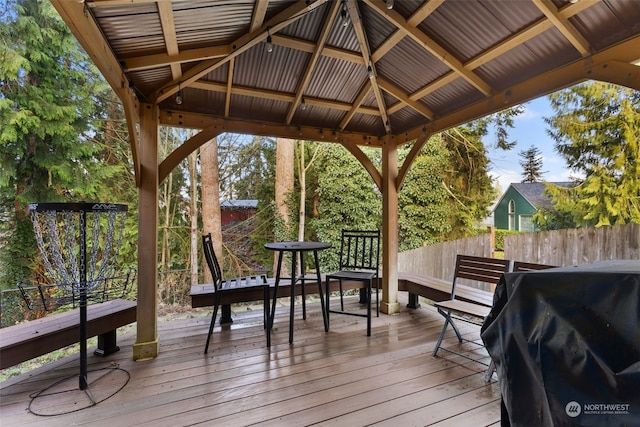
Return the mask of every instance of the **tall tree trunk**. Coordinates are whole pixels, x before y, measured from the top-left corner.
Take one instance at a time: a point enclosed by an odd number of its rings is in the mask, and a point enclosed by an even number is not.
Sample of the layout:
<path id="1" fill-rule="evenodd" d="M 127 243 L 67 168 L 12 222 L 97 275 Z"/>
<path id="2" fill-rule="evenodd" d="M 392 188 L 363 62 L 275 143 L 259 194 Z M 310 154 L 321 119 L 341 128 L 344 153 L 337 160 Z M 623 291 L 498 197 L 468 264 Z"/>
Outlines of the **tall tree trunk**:
<path id="1" fill-rule="evenodd" d="M 197 162 L 198 150 L 194 150 L 188 157 L 188 162 L 190 181 L 190 198 L 191 232 L 191 248 L 190 255 L 191 277 L 191 284 L 198 284 L 198 278 L 199 265 L 198 256 L 198 207 L 197 174 Z"/>
<path id="2" fill-rule="evenodd" d="M 293 139 L 277 138 L 276 143 L 276 162 L 275 185 L 275 193 L 276 213 L 282 220 L 286 229 L 288 229 L 290 222 L 289 210 L 287 203 L 287 199 L 293 190 L 294 186 L 294 172 L 295 165 L 294 161 L 295 147 Z M 273 272 L 276 268 L 277 258 L 277 252 L 274 257 L 274 263 Z"/>
<path id="3" fill-rule="evenodd" d="M 214 249 L 220 263 L 222 266 L 222 236 L 220 211 L 219 188 L 219 181 L 217 137 L 202 146 L 200 151 L 201 165 L 202 199 L 203 234 L 211 233 Z M 209 284 L 212 280 L 211 274 L 204 260 L 204 282 Z"/>
<path id="4" fill-rule="evenodd" d="M 304 241 L 305 222 L 306 212 L 306 172 L 307 168 L 305 166 L 305 147 L 304 140 L 299 140 L 299 149 L 298 166 L 300 193 L 298 219 L 298 241 Z"/>
<path id="5" fill-rule="evenodd" d="M 164 213 L 161 227 L 162 231 L 161 250 L 160 271 L 168 271 L 171 258 L 171 254 L 169 242 L 169 232 L 171 225 L 171 208 L 173 175 L 169 174 L 165 180 L 163 187 L 163 193 L 158 196 L 163 199 L 164 207 Z M 161 301 L 170 301 L 170 290 L 167 284 L 168 280 L 158 280 L 158 291 Z"/>

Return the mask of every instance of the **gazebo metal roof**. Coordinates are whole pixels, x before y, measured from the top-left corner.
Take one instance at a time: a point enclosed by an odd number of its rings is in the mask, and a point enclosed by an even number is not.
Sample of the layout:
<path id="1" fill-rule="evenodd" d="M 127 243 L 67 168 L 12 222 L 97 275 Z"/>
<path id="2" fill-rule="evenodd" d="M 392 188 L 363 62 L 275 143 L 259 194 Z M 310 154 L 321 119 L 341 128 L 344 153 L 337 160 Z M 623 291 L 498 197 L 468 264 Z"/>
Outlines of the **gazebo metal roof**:
<path id="1" fill-rule="evenodd" d="M 518 0 L 398 0 L 390 10 L 384 0 L 304 1 L 264 0 L 217 1 L 213 0 L 166 1 L 134 0 L 97 0 L 78 2 L 52 1 L 128 108 L 129 116 L 135 116 L 134 105 L 139 101 L 159 105 L 162 124 L 200 128 L 215 124 L 233 132 L 281 136 L 357 144 L 379 145 L 388 133 L 396 144 L 409 143 L 425 133 L 437 132 L 590 78 L 597 78 L 637 87 L 638 69 L 629 65 L 640 58 L 640 3 L 636 0 Z M 176 102 L 176 93 L 181 92 L 182 103 Z"/>

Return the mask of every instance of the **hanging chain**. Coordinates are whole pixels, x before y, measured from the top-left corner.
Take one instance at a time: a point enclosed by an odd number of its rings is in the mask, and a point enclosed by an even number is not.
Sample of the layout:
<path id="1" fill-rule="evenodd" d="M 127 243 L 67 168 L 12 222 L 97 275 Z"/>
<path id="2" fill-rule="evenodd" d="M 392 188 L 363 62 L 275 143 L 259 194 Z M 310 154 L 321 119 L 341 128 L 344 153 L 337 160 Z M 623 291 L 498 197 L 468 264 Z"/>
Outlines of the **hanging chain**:
<path id="1" fill-rule="evenodd" d="M 89 292 L 102 285 L 115 274 L 116 263 L 124 232 L 126 210 L 114 210 L 88 209 L 82 213 L 75 210 L 56 210 L 32 211 L 31 218 L 38 248 L 42 257 L 44 267 L 52 278 L 56 281 L 58 286 L 69 289 L 75 294 L 80 286 L 80 266 L 86 269 L 87 288 Z M 80 230 L 86 230 L 87 224 L 91 226 L 85 242 L 80 242 Z M 81 250 L 81 244 L 85 244 L 85 250 Z M 87 214 L 92 217 L 84 219 Z"/>

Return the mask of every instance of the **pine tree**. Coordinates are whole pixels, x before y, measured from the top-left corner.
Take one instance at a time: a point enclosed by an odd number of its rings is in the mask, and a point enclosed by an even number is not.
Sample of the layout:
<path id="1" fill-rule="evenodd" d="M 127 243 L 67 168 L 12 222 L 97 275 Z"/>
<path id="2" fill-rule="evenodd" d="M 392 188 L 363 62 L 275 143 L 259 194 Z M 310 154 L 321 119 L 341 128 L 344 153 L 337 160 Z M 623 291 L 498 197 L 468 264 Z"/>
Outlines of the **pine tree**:
<path id="1" fill-rule="evenodd" d="M 2 251 L 3 285 L 15 286 L 15 279 L 28 277 L 33 269 L 37 251 L 27 208 L 27 203 L 38 202 L 92 200 L 104 201 L 109 189 L 104 185 L 106 180 L 114 176 L 116 168 L 103 164 L 103 146 L 94 140 L 97 123 L 105 118 L 99 95 L 109 88 L 100 77 L 86 54 L 80 50 L 76 40 L 50 3 L 34 0 L 21 0 L 4 5 L 9 8 L 0 21 L 1 50 L 0 73 L 0 207 L 4 218 L 2 233 L 8 239 Z"/>
<path id="2" fill-rule="evenodd" d="M 640 92 L 611 84 L 599 82 L 587 82 L 550 95 L 554 116 L 545 120 L 550 126 L 549 134 L 556 142 L 556 151 L 564 158 L 571 169 L 584 177 L 569 189 L 552 189 L 554 200 L 566 211 L 570 211 L 580 226 L 593 225 L 598 226 L 633 222 L 640 223 L 640 165 L 638 161 L 640 150 Z"/>
<path id="3" fill-rule="evenodd" d="M 521 182 L 528 183 L 540 182 L 542 180 L 542 176 L 545 172 L 542 171 L 543 164 L 540 150 L 536 146 L 531 146 L 529 149 L 521 151 L 518 155 L 523 159 L 519 162 L 523 169 L 523 178 Z"/>

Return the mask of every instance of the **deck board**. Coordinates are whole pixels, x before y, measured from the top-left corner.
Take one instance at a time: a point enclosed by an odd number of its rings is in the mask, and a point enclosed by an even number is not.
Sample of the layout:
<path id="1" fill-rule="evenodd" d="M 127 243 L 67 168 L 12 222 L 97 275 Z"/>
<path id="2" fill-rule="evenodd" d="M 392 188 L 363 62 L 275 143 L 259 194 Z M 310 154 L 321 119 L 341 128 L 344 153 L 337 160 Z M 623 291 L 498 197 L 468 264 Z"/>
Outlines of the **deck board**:
<path id="1" fill-rule="evenodd" d="M 114 363 L 131 374 L 130 382 L 117 394 L 94 407 L 64 415 L 41 417 L 28 413 L 29 395 L 66 376 L 76 374 L 78 369 L 77 357 L 71 357 L 0 385 L 0 425 L 41 426 L 93 425 L 100 423 L 143 426 L 229 425 L 292 426 L 313 425 L 334 426 L 383 425 L 488 426 L 500 424 L 499 386 L 496 382 L 484 383 L 484 366 L 451 354 L 432 357 L 431 353 L 442 326 L 442 317 L 429 305 L 416 310 L 403 309 L 399 315 L 373 317 L 372 337 L 366 337 L 366 319 L 332 313 L 330 333 L 324 332 L 318 303 L 309 303 L 307 320 L 303 321 L 300 312 L 296 314 L 294 344 L 288 345 L 288 306 L 278 306 L 270 352 L 266 347 L 261 311 L 236 311 L 233 325 L 215 326 L 209 354 L 202 354 L 209 322 L 208 312 L 201 309 L 192 317 L 159 322 L 160 354 L 155 360 L 132 362 L 133 331 L 123 334 L 120 340 L 121 351 L 104 359 L 89 355 L 89 370 Z M 471 338 L 478 339 L 478 328 L 473 325 L 460 325 L 462 333 Z M 484 350 L 465 342 L 459 349 L 482 357 Z M 348 301 L 349 309 L 360 307 L 355 296 Z M 449 346 L 456 346 L 455 336 L 451 332 L 446 339 Z"/>

